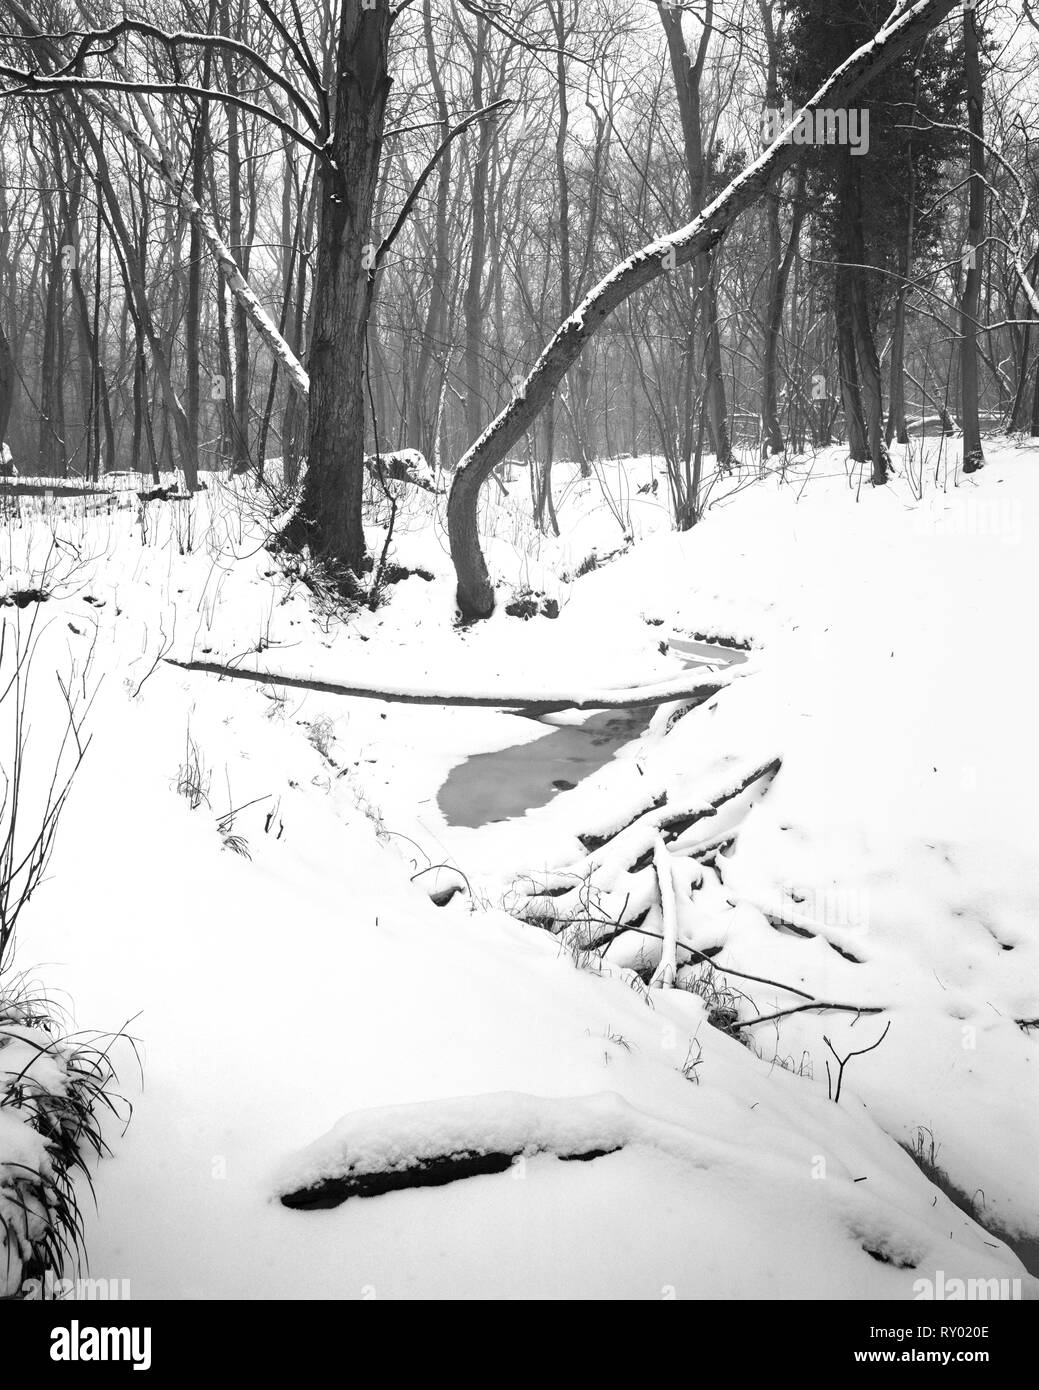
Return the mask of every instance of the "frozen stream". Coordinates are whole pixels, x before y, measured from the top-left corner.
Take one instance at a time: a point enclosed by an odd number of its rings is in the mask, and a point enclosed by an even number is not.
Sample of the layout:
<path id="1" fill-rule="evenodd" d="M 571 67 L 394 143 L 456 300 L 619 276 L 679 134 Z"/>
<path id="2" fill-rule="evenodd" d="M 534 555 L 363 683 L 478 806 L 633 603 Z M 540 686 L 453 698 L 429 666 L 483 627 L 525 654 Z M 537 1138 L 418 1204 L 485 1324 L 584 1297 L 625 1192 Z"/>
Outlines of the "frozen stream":
<path id="1" fill-rule="evenodd" d="M 543 805 L 600 768 L 647 728 L 656 706 L 652 704 L 623 710 L 608 710 L 575 717 L 575 722 L 551 728 L 542 738 L 483 753 L 474 754 L 452 768 L 437 796 L 439 808 L 448 825 L 474 828 L 511 819 Z M 681 657 L 686 668 L 718 669 L 747 660 L 745 651 L 678 638 L 670 640 L 670 650 Z"/>

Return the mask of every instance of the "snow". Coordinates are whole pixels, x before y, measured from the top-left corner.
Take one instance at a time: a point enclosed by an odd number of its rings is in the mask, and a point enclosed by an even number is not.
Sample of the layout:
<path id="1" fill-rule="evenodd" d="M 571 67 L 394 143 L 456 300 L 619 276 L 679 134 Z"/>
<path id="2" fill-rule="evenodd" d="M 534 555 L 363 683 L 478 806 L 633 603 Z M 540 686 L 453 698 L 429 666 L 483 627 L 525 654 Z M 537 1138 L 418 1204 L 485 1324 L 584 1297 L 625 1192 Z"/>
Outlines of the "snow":
<path id="1" fill-rule="evenodd" d="M 402 477 L 421 486 L 433 488 L 436 480 L 434 470 L 421 452 L 413 448 L 404 448 L 385 452 L 378 456 L 389 469 L 391 477 Z"/>
<path id="2" fill-rule="evenodd" d="M 669 532 L 665 493 L 618 498 L 613 463 L 588 480 L 559 467 L 561 541 L 535 535 L 522 479 L 482 503 L 491 571 L 510 586 L 553 587 L 561 617 L 456 628 L 440 499 L 408 489 L 396 527 L 394 559 L 435 574 L 394 585 L 386 605 L 338 624 L 277 573 L 229 485 L 185 501 L 106 515 L 27 516 L 5 549 L 4 572 L 52 570 L 40 669 L 104 672 L 87 725 L 93 741 L 67 805 L 47 879 L 22 916 L 16 962 L 74 1008 L 78 1026 L 116 1030 L 131 1018 L 144 1073 L 123 1041 L 112 1052 L 134 1119 L 93 1173 L 99 1207 L 83 1207 L 92 1275 L 129 1280 L 134 1298 L 567 1297 L 912 1297 L 917 1278 L 1021 1278 L 1026 1297 L 1039 1291 L 1010 1250 L 931 1185 L 901 1147 L 927 1128 L 945 1169 L 988 1226 L 1037 1237 L 1035 1034 L 1014 1021 L 1036 1018 L 1039 881 L 1031 794 L 1039 769 L 1033 723 L 1034 657 L 1016 608 L 1036 587 L 1036 447 L 1003 441 L 981 473 L 918 504 L 903 476 L 886 489 L 859 491 L 836 451 L 758 484 L 722 483 L 706 521 L 683 536 Z M 226 660 L 413 689 L 592 693 L 642 682 L 673 691 L 683 660 L 666 642 L 699 633 L 751 642 L 751 659 L 725 672 L 725 689 L 675 723 L 666 704 L 643 736 L 574 789 L 502 825 L 448 826 L 435 801 L 448 770 L 466 757 L 541 738 L 552 729 L 498 710 L 391 704 L 188 673 L 161 658 Z M 676 941 L 742 972 L 883 1013 L 804 1012 L 749 1029 L 753 1048 L 708 1023 L 709 1002 L 687 989 L 636 989 L 621 936 L 601 969 L 503 909 L 582 858 L 580 835 L 619 828 L 665 792 L 669 807 L 700 806 L 777 757 L 780 771 L 671 843 Z M 288 1211 L 277 1198 L 297 1183 L 447 1147 L 522 1152 L 509 1172 L 348 1202 L 330 1211 Z M 732 975 L 741 1022 L 804 1001 Z M 874 1042 L 890 1019 L 884 1044 L 847 1064 L 840 1106 L 827 1099 L 825 1034 L 841 1056 Z M 177 790 L 190 735 L 202 764 L 204 799 L 195 811 Z M 732 851 L 700 866 L 677 851 L 721 832 L 737 836 Z M 583 556 L 616 550 L 629 528 L 635 543 L 610 563 L 567 582 Z M 54 728 L 34 716 L 35 767 L 46 772 Z M 560 1162 L 564 1148 L 620 1148 L 589 1163 Z M 441 909 L 427 897 L 437 880 L 466 887 Z M 657 467 L 650 459 L 626 461 L 632 489 Z M 229 848 L 222 817 L 233 823 L 250 857 Z M 766 914 L 814 934 L 776 930 Z"/>

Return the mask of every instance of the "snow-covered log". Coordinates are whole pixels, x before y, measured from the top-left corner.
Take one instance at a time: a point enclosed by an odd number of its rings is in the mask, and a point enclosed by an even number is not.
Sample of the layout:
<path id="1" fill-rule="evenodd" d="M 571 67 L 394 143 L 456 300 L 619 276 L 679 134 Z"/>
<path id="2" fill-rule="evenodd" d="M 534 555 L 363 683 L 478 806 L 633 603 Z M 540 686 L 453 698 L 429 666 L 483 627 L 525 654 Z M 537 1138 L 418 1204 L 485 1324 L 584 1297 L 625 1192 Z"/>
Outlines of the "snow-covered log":
<path id="1" fill-rule="evenodd" d="M 285 1205 L 301 1208 L 337 1205 L 351 1196 L 374 1196 L 407 1186 L 438 1185 L 477 1174 L 503 1171 L 520 1158 L 549 1152 L 563 1159 L 590 1159 L 613 1152 L 632 1142 L 650 1145 L 679 1158 L 696 1162 L 698 1141 L 667 1122 L 634 1108 L 615 1092 L 565 1097 L 542 1097 L 512 1091 L 371 1109 L 344 1116 L 331 1130 L 285 1163 L 275 1182 L 275 1193 Z"/>
<path id="2" fill-rule="evenodd" d="M 658 682 L 609 689 L 531 690 L 523 691 L 466 691 L 333 682 L 314 676 L 303 676 L 275 668 L 224 664 L 220 662 L 166 658 L 166 663 L 184 669 L 267 685 L 282 686 L 351 697 L 380 699 L 387 702 L 492 708 L 536 715 L 572 710 L 624 709 L 664 704 L 674 701 L 705 700 L 722 689 L 748 668 L 739 667 L 709 680 L 696 680 L 689 671 Z"/>

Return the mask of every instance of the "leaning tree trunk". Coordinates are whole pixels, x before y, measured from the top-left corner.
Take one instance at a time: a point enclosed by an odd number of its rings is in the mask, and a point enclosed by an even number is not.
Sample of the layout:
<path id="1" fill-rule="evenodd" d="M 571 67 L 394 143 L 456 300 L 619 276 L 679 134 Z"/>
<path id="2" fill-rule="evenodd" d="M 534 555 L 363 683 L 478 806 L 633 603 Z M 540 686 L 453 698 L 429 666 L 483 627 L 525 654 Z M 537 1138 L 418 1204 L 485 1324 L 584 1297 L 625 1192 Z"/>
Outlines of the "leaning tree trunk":
<path id="1" fill-rule="evenodd" d="M 364 377 L 367 327 L 374 289 L 373 211 L 389 87 L 388 46 L 392 16 L 388 4 L 366 9 L 362 0 L 344 0 L 337 58 L 332 165 L 320 171 L 318 242 L 312 303 L 307 471 L 298 513 L 285 534 L 289 543 L 309 545 L 313 554 L 337 567 L 344 579 L 362 574 L 365 556 L 362 510 L 365 431 Z"/>
<path id="2" fill-rule="evenodd" d="M 478 520 L 479 493 L 495 467 L 534 422 L 573 363 L 610 314 L 638 290 L 716 246 L 736 219 L 763 196 L 774 177 L 795 159 L 798 151 L 787 141 L 806 113 L 848 102 L 874 77 L 945 18 L 958 0 L 916 0 L 841 64 L 777 137 L 773 144 L 688 225 L 643 247 L 607 274 L 560 327 L 511 401 L 473 443 L 459 464 L 448 500 L 448 525 L 451 553 L 458 581 L 457 598 L 463 617 L 488 617 L 494 610 L 494 592 L 480 544 Z"/>
<path id="3" fill-rule="evenodd" d="M 969 147 L 968 244 L 964 257 L 966 273 L 960 307 L 961 416 L 963 428 L 962 466 L 965 473 L 972 473 L 984 466 L 984 455 L 980 432 L 977 335 L 981 280 L 981 247 L 984 237 L 985 209 L 985 175 L 983 93 L 976 14 L 972 7 L 965 6 L 963 14 L 968 123 L 971 135 Z"/>

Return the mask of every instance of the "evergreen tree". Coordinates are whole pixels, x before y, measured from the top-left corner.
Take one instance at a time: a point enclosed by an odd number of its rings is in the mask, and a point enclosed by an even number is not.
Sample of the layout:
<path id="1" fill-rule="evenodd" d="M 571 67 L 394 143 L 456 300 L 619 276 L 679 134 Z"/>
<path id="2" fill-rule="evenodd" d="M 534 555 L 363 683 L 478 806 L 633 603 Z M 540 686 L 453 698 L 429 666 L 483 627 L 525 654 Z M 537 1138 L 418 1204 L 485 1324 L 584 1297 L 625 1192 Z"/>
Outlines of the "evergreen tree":
<path id="1" fill-rule="evenodd" d="M 944 166 L 964 142 L 958 131 L 943 128 L 961 121 L 963 91 L 961 38 L 938 31 L 875 79 L 860 99 L 860 145 L 805 145 L 809 198 L 821 232 L 820 241 L 832 260 L 832 284 L 841 393 L 851 456 L 871 463 L 874 484 L 886 481 L 890 464 L 887 446 L 893 436 L 906 439 L 903 387 L 905 298 L 914 263 L 934 248 L 946 209 L 939 199 Z M 890 0 L 792 0 L 782 59 L 783 84 L 795 107 L 810 96 L 833 68 L 857 48 L 872 39 L 890 13 Z M 882 383 L 876 341 L 877 323 L 889 313 L 892 342 L 891 406 L 885 434 Z"/>

